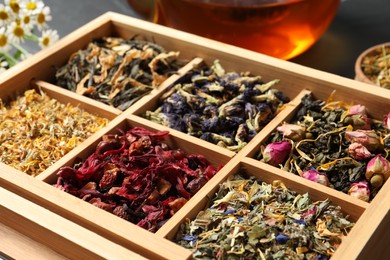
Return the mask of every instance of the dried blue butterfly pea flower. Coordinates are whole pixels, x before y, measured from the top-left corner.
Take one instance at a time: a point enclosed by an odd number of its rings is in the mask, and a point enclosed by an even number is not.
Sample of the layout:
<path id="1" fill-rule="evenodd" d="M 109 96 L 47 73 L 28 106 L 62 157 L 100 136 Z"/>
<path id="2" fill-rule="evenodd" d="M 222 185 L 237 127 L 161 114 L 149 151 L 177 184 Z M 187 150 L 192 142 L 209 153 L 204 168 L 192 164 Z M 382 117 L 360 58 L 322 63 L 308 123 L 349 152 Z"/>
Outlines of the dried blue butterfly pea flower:
<path id="1" fill-rule="evenodd" d="M 190 235 L 182 237 L 182 240 L 189 241 L 196 241 L 198 238 L 198 236 L 191 236 Z"/>
<path id="2" fill-rule="evenodd" d="M 283 244 L 287 243 L 287 242 L 289 239 L 289 237 L 283 234 L 280 234 L 275 237 L 277 238 L 275 238 L 278 244 Z"/>

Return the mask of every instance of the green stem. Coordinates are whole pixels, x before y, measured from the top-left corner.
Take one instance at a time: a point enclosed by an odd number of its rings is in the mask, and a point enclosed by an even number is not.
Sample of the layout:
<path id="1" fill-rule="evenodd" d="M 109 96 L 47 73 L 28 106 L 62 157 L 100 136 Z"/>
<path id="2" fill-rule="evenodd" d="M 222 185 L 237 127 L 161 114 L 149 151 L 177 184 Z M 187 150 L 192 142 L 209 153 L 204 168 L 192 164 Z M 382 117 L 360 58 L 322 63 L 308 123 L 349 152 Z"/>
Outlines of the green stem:
<path id="1" fill-rule="evenodd" d="M 11 44 L 18 50 L 27 56 L 28 56 L 32 55 L 20 45 L 18 43 L 12 42 Z"/>
<path id="2" fill-rule="evenodd" d="M 31 35 L 25 35 L 24 38 L 28 40 L 35 41 L 33 42 L 38 42 L 39 41 L 39 37 L 34 34 L 29 34 Z"/>
<path id="3" fill-rule="evenodd" d="M 18 61 L 12 57 L 12 56 L 5 52 L 0 52 L 0 56 L 1 54 L 7 61 L 9 65 L 9 67 L 11 67 L 15 65 L 17 62 L 18 64 Z"/>

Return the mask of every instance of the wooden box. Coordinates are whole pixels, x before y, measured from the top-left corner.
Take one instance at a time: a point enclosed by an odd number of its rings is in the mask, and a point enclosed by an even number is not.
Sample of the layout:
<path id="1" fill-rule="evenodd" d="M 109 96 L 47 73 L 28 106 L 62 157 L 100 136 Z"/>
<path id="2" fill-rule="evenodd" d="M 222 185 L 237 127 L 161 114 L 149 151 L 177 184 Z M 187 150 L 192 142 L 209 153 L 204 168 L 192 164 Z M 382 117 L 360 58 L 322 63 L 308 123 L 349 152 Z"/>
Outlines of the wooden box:
<path id="1" fill-rule="evenodd" d="M 241 168 L 269 183 L 275 180 L 282 180 L 287 187 L 299 193 L 308 192 L 313 199 L 322 200 L 329 198 L 332 204 L 341 206 L 343 212 L 349 216 L 356 223 L 331 259 L 383 258 L 389 250 L 386 244 L 386 236 L 389 232 L 390 183 L 386 182 L 375 198 L 369 204 L 343 193 L 299 177 L 253 159 L 261 144 L 279 124 L 290 119 L 300 104 L 302 96 L 311 92 L 316 98 L 326 100 L 334 90 L 336 100 L 365 105 L 372 117 L 380 119 L 388 112 L 386 108 L 390 103 L 390 91 L 355 81 L 221 43 L 118 14 L 109 12 L 94 20 L 65 37 L 54 45 L 5 72 L 0 79 L 0 97 L 6 101 L 13 98 L 17 94 L 32 87 L 41 89 L 63 103 L 70 103 L 110 120 L 108 125 L 91 136 L 43 172 L 33 177 L 0 162 L 0 186 L 3 193 L 1 207 L 8 213 L 1 216 L 1 223 L 5 228 L 17 229 L 11 220 L 16 214 L 25 214 L 23 224 L 32 223 L 37 229 L 38 235 L 53 235 L 59 240 L 73 240 L 61 246 L 109 258 L 111 255 L 101 255 L 101 249 L 114 245 L 107 253 L 129 252 L 129 259 L 134 253 L 141 257 L 160 259 L 191 259 L 191 252 L 171 242 L 184 218 L 194 218 L 205 206 L 220 184 Z M 169 130 L 168 143 L 187 152 L 202 154 L 214 165 L 224 164 L 224 167 L 154 234 L 147 231 L 52 186 L 57 180 L 56 172 L 63 166 L 72 166 L 78 158 L 84 159 L 94 150 L 104 134 L 115 132 L 117 128 L 129 128 L 139 126 L 155 131 Z M 264 80 L 281 79 L 277 88 L 287 95 L 291 100 L 282 111 L 240 151 L 236 153 L 172 129 L 151 122 L 141 116 L 146 110 L 155 108 L 159 98 L 167 88 L 194 66 L 204 62 L 209 65 L 217 58 L 227 71 L 249 71 L 255 75 L 261 75 Z M 135 35 L 140 35 L 170 50 L 180 51 L 180 57 L 189 62 L 176 74 L 167 79 L 164 83 L 123 112 L 94 100 L 79 95 L 54 85 L 55 69 L 65 64 L 72 53 L 87 46 L 92 39 L 107 36 L 115 36 L 129 38 Z M 58 218 L 63 224 L 49 222 L 43 231 L 39 218 L 35 218 L 35 214 L 41 214 L 43 218 Z M 57 245 L 49 245 L 47 240 L 39 240 L 36 235 L 31 235 L 32 227 L 24 234 L 55 251 Z M 38 209 L 31 218 L 28 211 L 13 212 L 16 204 Z M 16 238 L 22 242 L 24 238 Z"/>

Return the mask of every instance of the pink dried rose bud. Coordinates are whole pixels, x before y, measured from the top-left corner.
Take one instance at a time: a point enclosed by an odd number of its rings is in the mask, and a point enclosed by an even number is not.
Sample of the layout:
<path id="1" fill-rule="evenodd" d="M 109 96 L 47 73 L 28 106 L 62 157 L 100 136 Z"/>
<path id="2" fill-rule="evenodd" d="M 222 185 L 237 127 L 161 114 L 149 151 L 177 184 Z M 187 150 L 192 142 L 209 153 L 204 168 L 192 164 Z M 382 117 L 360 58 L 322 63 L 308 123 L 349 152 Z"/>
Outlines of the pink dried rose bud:
<path id="1" fill-rule="evenodd" d="M 365 106 L 359 104 L 357 105 L 352 106 L 344 113 L 345 119 L 344 117 L 344 122 L 348 124 L 352 125 L 354 130 L 360 129 L 364 130 L 368 130 L 371 129 L 371 121 L 372 121 L 367 115 L 367 111 Z"/>
<path id="2" fill-rule="evenodd" d="M 280 164 L 285 160 L 286 160 L 290 153 L 292 149 L 292 144 L 288 141 L 282 141 L 280 142 L 275 142 L 268 144 L 265 148 L 263 152 L 263 161 L 271 165 L 276 166 Z"/>
<path id="3" fill-rule="evenodd" d="M 303 172 L 302 175 L 303 178 L 313 181 L 317 183 L 322 184 L 326 186 L 330 185 L 329 184 L 329 181 L 326 175 L 321 173 L 318 171 L 314 169 L 310 169 L 308 170 Z"/>
<path id="4" fill-rule="evenodd" d="M 384 116 L 384 118 L 383 123 L 385 128 L 390 129 L 390 111 L 388 114 Z"/>
<path id="5" fill-rule="evenodd" d="M 366 147 L 369 151 L 374 151 L 381 147 L 382 147 L 382 145 L 379 137 L 374 130 L 357 130 L 355 131 L 347 131 L 345 132 L 346 136 L 346 139 L 352 143 L 359 143 Z"/>
<path id="6" fill-rule="evenodd" d="M 369 118 L 365 115 L 353 115 L 349 117 L 348 117 L 346 121 L 347 122 L 352 125 L 355 130 L 369 130 L 371 129 L 371 125 L 372 119 Z"/>
<path id="7" fill-rule="evenodd" d="M 353 143 L 349 145 L 348 150 L 349 155 L 354 159 L 359 161 L 367 159 L 371 157 L 372 155 L 368 149 L 363 145 L 359 143 Z"/>
<path id="8" fill-rule="evenodd" d="M 305 135 L 305 127 L 303 126 L 292 124 L 284 124 L 281 126 L 277 127 L 277 130 L 282 133 L 285 138 L 288 138 L 292 140 L 297 141 L 302 140 Z"/>
<path id="9" fill-rule="evenodd" d="M 347 116 L 358 115 L 366 115 L 367 113 L 366 107 L 363 105 L 358 104 L 356 105 L 351 106 L 348 110 L 348 112 Z"/>
<path id="10" fill-rule="evenodd" d="M 366 179 L 370 181 L 371 185 L 375 188 L 381 187 L 388 178 L 389 178 L 390 174 L 390 163 L 380 154 L 378 154 L 368 162 L 366 169 L 366 173 L 365 175 Z"/>
<path id="11" fill-rule="evenodd" d="M 354 197 L 364 201 L 368 202 L 370 197 L 370 190 L 368 184 L 368 182 L 364 180 L 365 181 L 362 181 L 355 183 L 352 184 L 348 192 L 348 194 Z"/>

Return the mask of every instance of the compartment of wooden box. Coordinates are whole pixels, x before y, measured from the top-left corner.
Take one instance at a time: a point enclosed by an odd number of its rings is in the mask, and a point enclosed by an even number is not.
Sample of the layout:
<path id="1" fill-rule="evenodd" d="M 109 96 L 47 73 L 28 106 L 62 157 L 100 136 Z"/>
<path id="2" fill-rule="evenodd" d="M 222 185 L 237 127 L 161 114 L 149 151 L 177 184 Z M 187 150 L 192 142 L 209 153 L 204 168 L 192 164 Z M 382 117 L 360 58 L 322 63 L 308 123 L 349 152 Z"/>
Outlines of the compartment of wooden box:
<path id="1" fill-rule="evenodd" d="M 0 188 L 0 234 L 1 238 L 0 249 L 0 259 L 92 259 L 122 259 L 126 258 L 137 259 L 146 259 L 144 257 L 114 243 L 53 213 L 52 212 L 29 201 L 3 188 Z"/>
<path id="2" fill-rule="evenodd" d="M 20 83 L 14 77 L 12 88 L 0 90 L 0 97 L 4 111 L 2 126 L 12 125 L 15 128 L 7 133 L 3 130 L 1 139 L 5 142 L 4 147 L 1 143 L 4 153 L 1 154 L 2 159 L 0 165 L 7 163 L 12 164 L 18 169 L 34 176 L 38 175 L 58 162 L 63 156 L 67 156 L 67 153 L 72 152 L 72 148 L 80 144 L 105 126 L 121 112 L 111 108 L 107 109 L 102 108 L 98 102 L 91 102 L 87 99 L 54 86 L 41 81 L 36 81 Z M 94 120 L 89 129 L 81 119 Z M 24 165 L 17 165 L 14 157 L 20 155 L 21 163 L 24 159 Z M 81 133 L 72 131 L 82 129 L 81 128 L 89 131 Z M 12 142 L 10 136 L 16 139 L 19 146 Z M 52 156 L 42 153 L 53 152 L 58 152 Z M 6 154 L 8 149 L 15 152 L 14 154 Z M 41 165 L 38 160 L 47 160 Z M 63 114 L 53 113 L 60 110 Z M 73 129 L 75 125 L 81 127 L 77 129 Z M 31 123 L 34 119 L 36 124 Z M 11 160 L 6 158 L 10 155 Z"/>
<path id="3" fill-rule="evenodd" d="M 213 144 L 218 151 L 222 149 L 228 152 L 240 153 L 250 143 L 253 137 L 267 127 L 277 121 L 281 114 L 288 113 L 290 107 L 289 100 L 295 97 L 278 90 L 278 80 L 266 82 L 262 81 L 262 75 L 253 74 L 249 71 L 234 71 L 224 70 L 224 60 L 220 61 L 217 59 L 208 64 L 198 57 L 186 66 L 187 68 L 176 81 L 169 84 L 165 84 L 155 91 L 155 94 L 144 98 L 129 108 L 125 113 L 136 115 L 145 124 L 157 124 L 168 125 L 176 131 L 186 133 L 189 139 L 192 139 L 201 145 Z M 247 105 L 251 105 L 251 109 L 258 111 L 259 119 L 255 122 L 255 116 L 246 114 Z M 230 92 L 223 95 L 221 90 L 203 90 L 208 85 L 225 89 Z M 197 83 L 193 78 L 202 77 L 205 83 Z M 246 93 L 255 93 L 255 90 L 260 100 Z M 225 112 L 223 108 L 226 104 L 228 108 L 230 103 L 230 112 Z M 270 86 L 260 91 L 261 86 Z M 175 109 L 174 99 L 179 107 Z M 238 129 L 244 129 L 240 134 Z M 273 95 L 273 99 L 267 97 Z M 260 112 L 261 108 L 265 111 Z M 235 99 L 239 100 L 237 104 Z M 232 112 L 235 108 L 236 112 Z"/>
<path id="4" fill-rule="evenodd" d="M 329 90 L 328 103 L 325 103 L 326 99 L 321 99 L 317 97 L 315 89 L 311 92 L 307 91 L 303 91 L 295 98 L 294 102 L 290 102 L 291 107 L 289 113 L 284 113 L 280 118 L 280 122 L 272 122 L 276 124 L 267 124 L 267 131 L 264 131 L 257 135 L 252 145 L 245 150 L 245 154 L 244 156 L 258 160 L 261 152 L 261 148 L 263 148 L 270 142 L 269 139 L 272 134 L 278 132 L 277 127 L 290 123 L 296 115 L 298 109 L 302 107 L 302 98 L 306 95 L 310 94 L 313 100 L 323 101 L 324 103 L 324 107 L 328 104 L 335 104 L 337 108 L 339 101 L 343 111 L 344 109 L 347 113 L 349 109 L 344 107 L 344 103 L 348 104 L 348 102 L 334 98 L 331 90 Z M 371 103 L 365 107 L 370 125 L 373 121 L 377 121 L 377 126 L 381 123 L 388 112 L 385 107 L 379 110 L 373 110 L 370 106 Z M 386 153 L 383 148 L 370 150 L 371 154 L 367 159 L 356 159 L 350 157 L 349 153 L 348 151 L 344 157 L 330 159 L 325 163 L 320 164 L 327 165 L 339 159 L 343 159 L 348 158 L 359 163 L 366 163 L 377 154 Z M 383 141 L 385 134 L 377 129 L 373 129 L 369 128 L 369 130 L 375 130 L 378 140 Z M 359 105 L 365 102 L 364 99 L 349 100 L 351 105 Z M 363 130 L 358 127 L 356 129 L 349 123 L 344 123 L 344 127 L 349 126 L 348 131 Z M 383 186 L 375 189 L 375 193 L 387 192 L 387 189 Z M 297 145 L 306 138 L 302 138 L 302 140 L 293 141 L 294 145 L 293 146 Z M 363 177 L 358 180 L 360 181 L 364 180 L 369 182 L 369 180 Z M 285 174 L 291 174 L 291 172 L 286 169 Z M 372 193 L 375 187 L 370 187 L 371 193 Z M 375 197 L 370 199 L 370 201 L 377 199 Z M 334 191 L 342 193 L 342 191 L 337 191 L 335 188 Z M 384 127 L 381 131 L 385 131 L 386 127 Z M 314 152 L 312 152 L 311 156 L 314 156 Z M 301 171 L 309 170 L 305 168 Z M 289 138 L 283 139 L 284 140 L 290 140 Z M 280 169 L 280 166 L 274 166 Z M 294 156 L 302 156 L 296 154 Z M 323 170 L 319 169 L 320 173 Z M 366 130 L 368 129 L 364 128 L 362 129 Z"/>
<path id="5" fill-rule="evenodd" d="M 215 196 L 220 184 L 224 183 L 229 177 L 243 171 L 244 176 L 253 176 L 267 184 L 271 184 L 275 181 L 280 181 L 289 189 L 301 194 L 307 193 L 312 201 L 323 201 L 328 199 L 332 205 L 341 207 L 342 212 L 350 221 L 354 222 L 358 221 L 361 216 L 368 206 L 368 204 L 356 199 L 351 201 L 346 194 L 340 195 L 328 189 L 325 189 L 316 183 L 313 184 L 306 180 L 302 180 L 298 177 L 293 175 L 287 175 L 281 171 L 275 171 L 273 167 L 268 167 L 255 160 L 248 158 L 244 158 L 240 161 L 236 156 L 229 164 L 229 166 L 222 169 L 218 178 L 219 184 L 215 183 L 213 187 L 207 190 L 205 189 L 199 194 L 188 204 L 184 206 L 186 209 L 174 216 L 178 220 L 170 223 L 175 225 L 167 225 L 158 231 L 158 234 L 171 240 L 175 240 L 181 224 L 188 219 L 193 220 L 201 210 L 203 211 L 210 206 L 210 202 Z M 231 217 L 238 218 L 239 214 L 232 213 Z M 213 227 L 217 230 L 219 228 Z"/>
<path id="6" fill-rule="evenodd" d="M 1 190 L 5 189 L 8 195 L 1 198 L 1 210 L 0 223 L 5 226 L 5 232 L 10 232 L 10 241 L 14 240 L 18 243 L 27 244 L 26 240 L 35 240 L 37 245 L 44 248 L 36 248 L 36 255 L 54 254 L 58 249 L 64 250 L 63 256 L 73 256 L 73 259 L 87 259 L 101 255 L 105 259 L 121 259 L 139 255 L 148 259 L 190 259 L 190 252 L 174 244 L 107 212 L 87 203 L 48 184 L 5 165 L 0 172 L 0 184 Z M 18 209 L 24 207 L 21 213 L 16 214 L 14 208 Z M 21 194 L 20 199 L 12 199 L 17 194 Z M 33 207 L 39 207 L 43 212 L 36 211 Z M 83 258 L 78 256 L 80 252 L 87 256 Z M 4 249 L 3 252 L 10 256 L 13 255 Z M 130 251 L 135 253 L 122 254 Z M 15 219 L 21 220 L 15 223 Z M 39 235 L 48 235 L 43 237 Z"/>
<path id="7" fill-rule="evenodd" d="M 7 97 L 16 84 L 27 87 L 32 79 L 38 80 L 37 84 L 55 89 L 58 87 L 49 84 L 54 82 L 55 68 L 64 64 L 72 53 L 83 48 L 94 38 L 110 35 L 128 38 L 138 34 L 153 40 L 167 49 L 180 51 L 184 59 L 200 58 L 210 64 L 217 58 L 227 71 L 249 71 L 253 74 L 261 75 L 265 81 L 280 79 L 278 88 L 293 100 L 262 133 L 256 136 L 250 144 L 239 154 L 230 153 L 203 142 L 197 142 L 182 133 L 172 130 L 169 142 L 188 151 L 196 152 L 205 156 L 214 164 L 225 162 L 224 168 L 196 194 L 155 234 L 146 231 L 57 189 L 51 185 L 56 179 L 55 173 L 62 166 L 71 166 L 78 156 L 86 158 L 97 144 L 104 132 L 114 132 L 117 126 L 141 126 L 156 130 L 169 130 L 168 128 L 152 124 L 132 112 L 153 106 L 158 95 L 150 95 L 137 102 L 133 108 L 119 115 L 114 110 L 114 118 L 106 129 L 88 139 L 44 173 L 35 178 L 28 176 L 5 165 L 0 174 L 0 186 L 61 216 L 119 245 L 130 249 L 135 252 L 143 252 L 147 258 L 187 259 L 192 253 L 161 237 L 171 238 L 185 217 L 194 217 L 206 204 L 207 198 L 212 197 L 219 184 L 230 174 L 242 167 L 246 168 L 252 173 L 260 171 L 264 181 L 279 179 L 296 192 L 308 192 L 316 199 L 328 198 L 336 204 L 342 206 L 345 213 L 350 214 L 352 219 L 357 221 L 350 234 L 337 251 L 333 258 L 339 259 L 381 256 L 381 252 L 386 252 L 385 239 L 378 240 L 388 227 L 389 195 L 389 181 L 384 185 L 381 191 L 370 204 L 365 203 L 320 185 L 286 173 L 247 157 L 257 149 L 262 140 L 279 124 L 291 117 L 303 94 L 311 91 L 317 98 L 326 100 L 332 90 L 337 91 L 333 99 L 359 103 L 370 108 L 370 114 L 375 118 L 380 118 L 383 114 L 383 109 L 390 104 L 390 93 L 384 89 L 376 89 L 374 93 L 369 85 L 249 51 L 193 35 L 114 13 L 107 13 L 85 25 L 62 39 L 56 44 L 9 70 L 0 80 L 0 93 Z M 106 106 L 99 106 L 92 101 L 85 99 L 86 106 L 100 107 L 105 111 L 112 111 Z M 67 96 L 80 100 L 85 100 L 58 89 L 66 100 Z"/>

